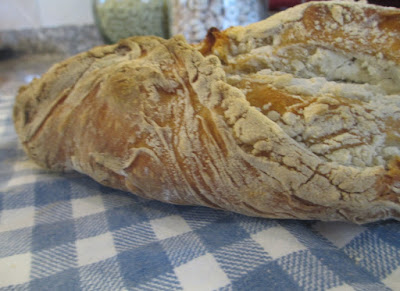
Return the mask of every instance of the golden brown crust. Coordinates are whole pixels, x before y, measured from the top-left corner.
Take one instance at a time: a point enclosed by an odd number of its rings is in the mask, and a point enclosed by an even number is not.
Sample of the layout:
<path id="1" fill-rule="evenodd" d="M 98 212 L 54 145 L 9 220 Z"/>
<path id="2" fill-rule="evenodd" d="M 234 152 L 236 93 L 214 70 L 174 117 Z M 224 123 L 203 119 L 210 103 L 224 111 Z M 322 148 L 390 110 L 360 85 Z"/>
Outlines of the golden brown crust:
<path id="1" fill-rule="evenodd" d="M 370 47 L 356 36 L 348 44 L 367 47 L 368 51 L 361 49 L 355 54 L 341 45 L 327 46 L 333 42 L 326 26 L 319 27 L 326 33 L 319 37 L 303 31 L 316 15 L 331 22 L 354 18 L 353 26 L 369 32 L 367 25 L 372 19 L 379 19 L 377 27 L 387 34 L 394 33 L 390 46 L 395 47 L 398 43 L 396 10 L 354 3 L 334 2 L 327 4 L 306 4 L 260 23 L 242 28 L 232 28 L 224 32 L 212 30 L 204 43 L 193 47 L 179 36 L 168 40 L 152 37 L 133 37 L 111 46 L 99 47 L 56 65 L 40 79 L 20 90 L 14 109 L 15 126 L 23 146 L 30 157 L 43 166 L 58 170 L 77 170 L 108 186 L 130 191 L 143 197 L 179 204 L 202 205 L 262 217 L 331 220 L 346 220 L 358 223 L 390 218 L 400 219 L 400 170 L 397 123 L 400 118 L 400 93 L 395 82 L 379 80 L 374 72 L 389 64 L 388 78 L 400 70 L 398 54 L 382 50 L 377 66 L 373 65 L 383 45 Z M 350 69 L 342 70 L 345 80 L 336 80 L 336 71 L 321 67 L 321 57 L 330 55 L 332 61 L 342 57 L 358 58 Z M 308 52 L 305 56 L 290 54 L 297 51 Z M 358 80 L 351 80 L 354 73 L 361 72 Z"/>
<path id="2" fill-rule="evenodd" d="M 274 43 L 275 52 L 285 47 L 290 47 L 294 45 L 303 45 L 310 48 L 314 46 L 324 47 L 349 53 L 359 52 L 371 55 L 381 53 L 385 59 L 400 63 L 400 57 L 398 53 L 400 46 L 400 23 L 399 19 L 400 15 L 399 9 L 391 8 L 385 8 L 377 6 L 351 2 L 337 1 L 329 1 L 329 3 L 320 2 L 308 3 L 304 5 L 299 5 L 282 13 L 277 14 L 263 21 L 244 27 L 232 27 L 223 32 L 211 28 L 206 38 L 199 46 L 199 50 L 206 54 L 216 54 L 227 63 L 230 56 L 241 54 L 252 49 Z"/>

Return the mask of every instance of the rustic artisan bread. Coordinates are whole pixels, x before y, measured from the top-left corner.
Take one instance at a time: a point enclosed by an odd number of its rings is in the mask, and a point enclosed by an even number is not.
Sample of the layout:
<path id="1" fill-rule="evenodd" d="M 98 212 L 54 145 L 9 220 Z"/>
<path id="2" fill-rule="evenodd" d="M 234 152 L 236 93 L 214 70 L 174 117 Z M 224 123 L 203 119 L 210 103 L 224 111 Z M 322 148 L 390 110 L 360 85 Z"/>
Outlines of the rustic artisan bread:
<path id="1" fill-rule="evenodd" d="M 154 37 L 136 37 L 123 40 L 115 45 L 98 47 L 53 66 L 46 74 L 20 90 L 14 109 L 15 126 L 22 144 L 28 155 L 40 165 L 55 170 L 76 170 L 90 176 L 102 184 L 132 192 L 143 197 L 179 204 L 202 205 L 259 217 L 334 220 L 344 220 L 361 223 L 390 218 L 400 219 L 400 121 L 400 10 L 353 2 L 331 1 L 304 4 L 247 27 L 235 27 L 222 32 L 212 29 L 203 43 L 190 46 L 180 35 L 167 40 Z"/>

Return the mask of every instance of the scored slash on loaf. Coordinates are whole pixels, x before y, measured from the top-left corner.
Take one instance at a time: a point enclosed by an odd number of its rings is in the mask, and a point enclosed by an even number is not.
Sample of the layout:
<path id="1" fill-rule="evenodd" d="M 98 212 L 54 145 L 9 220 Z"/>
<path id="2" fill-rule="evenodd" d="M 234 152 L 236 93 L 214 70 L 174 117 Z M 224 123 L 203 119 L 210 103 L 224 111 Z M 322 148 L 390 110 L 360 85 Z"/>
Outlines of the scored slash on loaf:
<path id="1" fill-rule="evenodd" d="M 41 166 L 56 170 L 75 170 L 86 174 L 104 185 L 124 190 L 148 198 L 176 204 L 208 206 L 258 217 L 330 220 L 342 220 L 361 223 L 390 218 L 400 219 L 400 10 L 356 2 L 331 1 L 306 3 L 277 14 L 263 21 L 242 27 L 233 27 L 223 31 L 211 29 L 203 42 L 190 46 L 181 35 L 167 40 L 155 37 L 131 37 L 113 45 L 97 47 L 55 65 L 39 79 L 20 89 L 14 109 L 15 127 L 26 153 Z"/>

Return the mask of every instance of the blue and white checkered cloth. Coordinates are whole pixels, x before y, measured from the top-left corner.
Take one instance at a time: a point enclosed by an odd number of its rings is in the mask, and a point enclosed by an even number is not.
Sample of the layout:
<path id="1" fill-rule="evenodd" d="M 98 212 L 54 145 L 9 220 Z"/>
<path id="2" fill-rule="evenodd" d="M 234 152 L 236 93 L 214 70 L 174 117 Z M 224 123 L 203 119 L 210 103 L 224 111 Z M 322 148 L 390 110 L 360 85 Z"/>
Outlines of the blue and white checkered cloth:
<path id="1" fill-rule="evenodd" d="M 306 221 L 258 219 L 227 212 L 199 207 L 176 206 L 139 198 L 133 195 L 101 186 L 89 178 L 78 174 L 63 176 L 42 170 L 29 161 L 21 149 L 12 125 L 11 113 L 14 96 L 0 96 L 0 290 L 332 290 L 400 290 L 400 222 L 388 221 L 360 226 L 349 224 Z"/>

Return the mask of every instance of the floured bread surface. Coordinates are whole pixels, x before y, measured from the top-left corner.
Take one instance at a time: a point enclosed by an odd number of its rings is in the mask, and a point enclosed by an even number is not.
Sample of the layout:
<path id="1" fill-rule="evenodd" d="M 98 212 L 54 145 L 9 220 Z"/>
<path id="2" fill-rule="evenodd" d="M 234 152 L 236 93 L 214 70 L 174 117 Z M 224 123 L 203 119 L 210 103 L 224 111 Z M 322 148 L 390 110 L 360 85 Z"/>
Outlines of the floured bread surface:
<path id="1" fill-rule="evenodd" d="M 278 73 L 273 73 L 268 70 L 240 77 L 232 76 L 227 81 L 233 85 L 240 88 L 252 105 L 275 123 L 292 138 L 325 161 L 335 162 L 342 165 L 360 167 L 383 166 L 387 165 L 389 161 L 400 155 L 398 127 L 400 114 L 400 95 L 388 95 L 375 86 L 366 84 L 342 83 L 328 81 L 324 78 L 299 79 L 290 74 Z"/>
<path id="2" fill-rule="evenodd" d="M 400 13 L 398 9 L 378 7 L 361 3 L 338 1 L 300 5 L 272 17 L 262 22 L 244 27 L 234 27 L 222 32 L 211 30 L 204 42 L 197 47 L 204 55 L 213 54 L 219 57 L 227 74 L 227 82 L 241 90 L 251 105 L 276 124 L 299 144 L 326 162 L 360 169 L 364 169 L 381 166 L 387 169 L 400 157 L 399 119 L 400 115 Z M 252 149 L 252 154 L 263 155 L 258 149 Z"/>
<path id="3" fill-rule="evenodd" d="M 400 23 L 398 11 L 363 4 L 332 1 L 324 4 L 308 3 L 251 26 L 232 28 L 224 32 L 211 31 L 204 43 L 192 47 L 180 36 L 167 40 L 154 37 L 133 37 L 111 46 L 99 47 L 58 64 L 42 77 L 20 90 L 14 110 L 15 126 L 23 146 L 30 157 L 43 166 L 58 170 L 76 170 L 86 174 L 103 184 L 132 192 L 144 197 L 179 204 L 202 205 L 259 217 L 331 220 L 344 220 L 360 223 L 390 218 L 400 219 L 400 187 L 399 132 L 398 128 L 400 92 L 396 79 L 400 61 L 397 54 L 382 47 L 399 45 L 399 37 L 396 33 Z M 392 35 L 393 40 L 370 48 L 372 37 L 367 24 Z M 335 36 L 351 41 L 332 43 L 330 25 L 335 22 L 339 30 Z M 317 37 L 307 30 L 307 23 L 313 22 L 313 29 L 321 29 L 323 37 Z M 339 59 L 351 60 L 351 64 L 345 61 L 340 68 L 334 67 Z M 350 34 L 347 30 L 365 32 L 362 37 Z M 340 28 L 354 18 L 353 28 Z M 361 48 L 354 52 L 355 43 Z M 320 20 L 320 28 L 314 25 Z"/>

